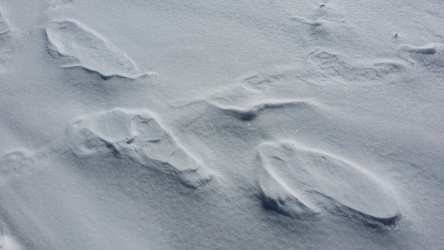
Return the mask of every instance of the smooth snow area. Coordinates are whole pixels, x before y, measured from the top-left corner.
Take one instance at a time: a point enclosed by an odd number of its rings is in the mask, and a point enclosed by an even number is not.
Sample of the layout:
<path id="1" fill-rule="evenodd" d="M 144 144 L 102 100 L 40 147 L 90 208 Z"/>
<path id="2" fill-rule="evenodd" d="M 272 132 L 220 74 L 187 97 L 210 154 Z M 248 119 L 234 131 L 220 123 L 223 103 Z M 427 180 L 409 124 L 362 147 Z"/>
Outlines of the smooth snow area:
<path id="1" fill-rule="evenodd" d="M 1 0 L 0 5 L 0 197 L 0 249 L 440 249 L 444 246 L 444 42 L 444 4 L 443 0 L 405 1 L 292 1 L 270 0 L 265 1 L 89 0 Z"/>

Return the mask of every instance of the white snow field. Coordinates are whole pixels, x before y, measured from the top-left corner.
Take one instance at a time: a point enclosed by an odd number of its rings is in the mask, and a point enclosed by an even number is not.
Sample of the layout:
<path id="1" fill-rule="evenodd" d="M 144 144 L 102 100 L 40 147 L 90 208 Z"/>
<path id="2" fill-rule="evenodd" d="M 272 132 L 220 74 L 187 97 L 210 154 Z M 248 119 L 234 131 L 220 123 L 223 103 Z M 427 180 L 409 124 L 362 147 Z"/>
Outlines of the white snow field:
<path id="1" fill-rule="evenodd" d="M 402 1 L 322 0 L 318 1 L 246 0 L 191 0 L 0 0 L 0 249 L 368 249 L 444 249 L 444 0 Z"/>

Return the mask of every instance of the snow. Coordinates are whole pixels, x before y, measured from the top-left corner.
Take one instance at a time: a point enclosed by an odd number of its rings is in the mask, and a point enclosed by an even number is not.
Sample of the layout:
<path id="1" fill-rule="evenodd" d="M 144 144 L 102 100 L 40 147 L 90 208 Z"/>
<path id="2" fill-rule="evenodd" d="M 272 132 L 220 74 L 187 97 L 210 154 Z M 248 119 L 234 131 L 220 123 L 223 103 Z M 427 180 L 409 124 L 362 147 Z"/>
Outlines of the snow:
<path id="1" fill-rule="evenodd" d="M 389 1 L 242 1 L 70 0 L 2 0 L 0 4 L 0 158 L 0 249 L 384 249 L 442 249 L 444 227 L 444 41 L 444 4 L 438 0 L 393 2 Z"/>

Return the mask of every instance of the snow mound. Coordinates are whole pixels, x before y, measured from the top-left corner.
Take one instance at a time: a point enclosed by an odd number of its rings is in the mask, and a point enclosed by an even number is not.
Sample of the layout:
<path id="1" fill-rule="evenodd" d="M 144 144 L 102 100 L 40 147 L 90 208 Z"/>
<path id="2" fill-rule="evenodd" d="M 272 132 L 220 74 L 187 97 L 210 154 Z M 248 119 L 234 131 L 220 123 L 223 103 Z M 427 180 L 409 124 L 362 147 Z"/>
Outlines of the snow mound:
<path id="1" fill-rule="evenodd" d="M 84 25 L 76 21 L 65 20 L 63 21 L 53 21 L 45 30 L 48 40 L 48 48 L 52 56 L 56 58 L 65 58 L 70 64 L 64 67 L 80 67 L 86 70 L 100 74 L 102 78 L 107 79 L 115 76 L 133 79 L 143 76 L 147 76 L 148 74 L 139 70 L 138 66 L 122 51 L 117 48 L 104 38 Z"/>
<path id="2" fill-rule="evenodd" d="M 119 159 L 128 158 L 133 160 L 144 166 L 157 169 L 166 173 L 176 176 L 184 185 L 195 188 L 208 184 L 213 178 L 189 152 L 178 144 L 173 136 L 163 128 L 149 112 L 145 111 L 138 112 L 119 109 L 113 109 L 101 113 L 97 113 L 75 122 L 68 130 L 73 143 L 72 148 L 74 152 L 78 157 L 105 156 L 111 155 Z"/>
<path id="3" fill-rule="evenodd" d="M 389 188 L 374 175 L 346 161 L 335 156 L 301 147 L 292 142 L 283 141 L 281 142 L 267 142 L 259 145 L 257 153 L 257 164 L 260 169 L 258 180 L 260 195 L 265 208 L 288 215 L 296 217 L 305 217 L 326 211 L 335 213 L 361 221 L 368 225 L 375 226 L 393 226 L 400 218 L 400 213 L 394 197 Z"/>
<path id="4" fill-rule="evenodd" d="M 5 250 L 18 250 L 23 249 L 16 240 L 16 239 L 13 238 L 6 229 L 4 225 L 1 224 L 4 224 L 0 222 L 0 249 Z"/>

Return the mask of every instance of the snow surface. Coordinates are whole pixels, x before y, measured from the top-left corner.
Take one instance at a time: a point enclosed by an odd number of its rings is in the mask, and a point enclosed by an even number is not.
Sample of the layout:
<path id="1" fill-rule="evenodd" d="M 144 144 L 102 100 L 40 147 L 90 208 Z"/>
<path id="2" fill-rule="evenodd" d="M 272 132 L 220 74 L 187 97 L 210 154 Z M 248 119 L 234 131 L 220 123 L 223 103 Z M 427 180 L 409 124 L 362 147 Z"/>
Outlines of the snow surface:
<path id="1" fill-rule="evenodd" d="M 299 1 L 261 0 L 257 1 L 97 0 L 2 0 L 0 4 L 0 200 L 0 249 L 442 249 L 444 245 L 444 30 L 444 4 L 443 0 L 405 1 Z"/>

